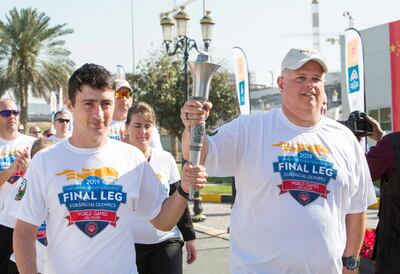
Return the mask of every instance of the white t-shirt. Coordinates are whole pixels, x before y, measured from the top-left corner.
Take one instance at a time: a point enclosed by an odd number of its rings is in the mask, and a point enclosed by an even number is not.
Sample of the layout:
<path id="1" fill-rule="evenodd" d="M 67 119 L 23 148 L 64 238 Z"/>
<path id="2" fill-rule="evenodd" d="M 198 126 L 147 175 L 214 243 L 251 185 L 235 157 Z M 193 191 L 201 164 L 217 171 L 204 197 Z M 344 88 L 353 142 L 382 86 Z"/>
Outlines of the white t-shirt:
<path id="1" fill-rule="evenodd" d="M 7 140 L 0 138 L 0 172 L 8 169 L 15 160 L 15 155 L 17 150 L 28 149 L 29 154 L 32 146 L 32 145 L 36 138 L 22 134 L 18 134 L 15 140 Z M 20 172 L 18 172 L 10 177 L 0 188 L 0 223 L 2 223 L 2 220 L 8 216 L 8 212 L 1 217 L 1 213 L 4 209 L 4 202 L 7 198 L 9 192 L 16 186 L 15 182 L 24 174 Z"/>
<path id="2" fill-rule="evenodd" d="M 109 137 L 113 139 L 121 141 L 128 133 L 126 126 L 125 120 L 123 121 L 119 121 L 113 120 L 110 129 Z M 162 146 L 159 133 L 159 132 L 156 126 L 153 130 L 152 138 L 149 145 L 153 148 L 162 149 Z"/>
<path id="3" fill-rule="evenodd" d="M 231 216 L 230 234 L 231 244 L 231 272 L 235 274 L 250 273 L 271 273 L 275 274 L 290 273 L 314 274 L 319 273 L 342 273 L 342 264 L 341 259 L 346 241 L 345 214 L 365 212 L 369 204 L 376 200 L 366 160 L 361 148 L 353 134 L 346 127 L 335 121 L 325 117 L 315 126 L 307 128 L 294 125 L 286 118 L 280 108 L 266 113 L 241 117 L 221 127 L 215 136 L 209 137 L 209 149 L 205 166 L 209 176 L 235 176 L 237 193 Z"/>
<path id="4" fill-rule="evenodd" d="M 9 215 L 11 208 L 14 211 L 18 210 L 21 205 L 21 201 L 24 195 L 26 190 L 27 182 L 24 177 L 20 177 L 15 184 L 17 186 L 12 189 L 7 197 L 6 204 L 10 206 L 7 209 L 7 216 L 8 214 L 7 222 L 2 224 L 6 226 L 14 229 L 16 220 L 13 216 Z M 46 229 L 46 225 L 44 221 L 40 226 L 37 233 L 36 238 L 37 239 L 36 244 L 36 254 L 38 273 L 44 273 L 45 249 L 47 245 Z M 9 259 L 15 262 L 15 257 L 13 252 Z"/>
<path id="5" fill-rule="evenodd" d="M 157 177 L 163 185 L 168 194 L 170 190 L 170 184 L 173 184 L 180 180 L 180 176 L 178 170 L 175 160 L 171 154 L 163 150 L 157 149 L 152 149 L 151 153 L 151 157 L 149 162 L 151 166 Z M 179 231 L 176 225 L 171 231 L 167 232 L 161 231 L 155 228 L 149 221 L 145 219 L 141 216 L 135 213 L 134 215 L 135 219 L 135 226 L 133 226 L 133 232 L 135 236 L 135 243 L 146 244 L 152 244 L 159 243 L 171 238 L 179 238 Z"/>
<path id="6" fill-rule="evenodd" d="M 47 138 L 49 140 L 55 143 L 57 143 L 67 139 L 71 136 L 70 135 L 69 133 L 66 137 L 62 138 L 57 137 L 54 135 L 51 136 Z"/>
<path id="7" fill-rule="evenodd" d="M 137 273 L 135 262 L 134 236 L 131 229 L 134 224 L 132 216 L 134 211 L 149 220 L 153 219 L 159 214 L 162 203 L 168 195 L 163 186 L 159 183 L 150 166 L 141 151 L 130 145 L 107 138 L 107 143 L 103 146 L 96 148 L 78 148 L 71 145 L 68 140 L 56 144 L 37 153 L 30 163 L 26 174 L 27 186 L 20 210 L 11 211 L 11 215 L 26 222 L 39 226 L 46 219 L 48 244 L 46 251 L 45 273 L 72 274 L 124 274 Z"/>

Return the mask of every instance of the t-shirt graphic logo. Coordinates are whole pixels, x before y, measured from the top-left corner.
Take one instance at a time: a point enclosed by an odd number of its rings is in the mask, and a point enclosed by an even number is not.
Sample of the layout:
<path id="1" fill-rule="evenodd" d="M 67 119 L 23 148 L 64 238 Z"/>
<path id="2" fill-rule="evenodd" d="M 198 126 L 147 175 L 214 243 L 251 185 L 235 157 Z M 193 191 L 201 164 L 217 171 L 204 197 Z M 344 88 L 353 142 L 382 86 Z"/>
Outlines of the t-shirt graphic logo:
<path id="1" fill-rule="evenodd" d="M 95 236 L 109 225 L 116 226 L 118 220 L 117 211 L 121 203 L 126 203 L 126 193 L 122 191 L 122 186 L 114 184 L 118 177 L 118 173 L 115 169 L 107 167 L 103 167 L 98 169 L 82 169 L 83 172 L 80 174 L 73 170 L 65 170 L 55 175 L 61 176 L 65 175 L 68 180 L 81 180 L 81 184 L 68 185 L 63 187 L 63 192 L 57 195 L 61 204 L 65 204 L 71 214 L 65 218 L 69 221 L 68 225 L 74 224 L 83 232 L 90 237 Z"/>
<path id="2" fill-rule="evenodd" d="M 44 222 L 43 222 L 38 229 L 36 236 L 36 240 L 40 242 L 42 245 L 47 246 L 48 242 L 47 241 L 46 227 L 46 223 Z"/>
<path id="3" fill-rule="evenodd" d="M 297 202 L 304 206 L 309 204 L 316 200 L 319 197 L 327 198 L 329 191 L 327 190 L 327 186 L 331 178 L 335 179 L 338 171 L 332 168 L 333 164 L 329 162 L 318 159 L 313 152 L 304 149 L 293 156 L 279 156 L 278 161 L 273 163 L 273 170 L 280 173 L 282 180 L 282 184 L 278 185 L 281 195 L 288 192 Z"/>

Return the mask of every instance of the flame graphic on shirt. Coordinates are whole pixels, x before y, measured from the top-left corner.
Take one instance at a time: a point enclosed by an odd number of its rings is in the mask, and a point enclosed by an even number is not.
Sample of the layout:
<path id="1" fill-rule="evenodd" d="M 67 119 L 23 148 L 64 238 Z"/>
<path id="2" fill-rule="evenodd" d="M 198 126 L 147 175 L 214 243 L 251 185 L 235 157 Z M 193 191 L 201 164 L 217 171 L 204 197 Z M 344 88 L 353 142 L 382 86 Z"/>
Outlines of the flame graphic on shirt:
<path id="1" fill-rule="evenodd" d="M 102 178 L 111 178 L 115 179 L 118 178 L 118 172 L 116 169 L 109 167 L 102 167 L 100 168 L 95 169 L 85 168 L 81 168 L 82 173 L 79 173 L 74 170 L 65 170 L 61 172 L 56 174 L 58 176 L 66 176 L 67 180 L 76 179 L 81 179 L 83 180 L 90 176 L 94 176 Z"/>

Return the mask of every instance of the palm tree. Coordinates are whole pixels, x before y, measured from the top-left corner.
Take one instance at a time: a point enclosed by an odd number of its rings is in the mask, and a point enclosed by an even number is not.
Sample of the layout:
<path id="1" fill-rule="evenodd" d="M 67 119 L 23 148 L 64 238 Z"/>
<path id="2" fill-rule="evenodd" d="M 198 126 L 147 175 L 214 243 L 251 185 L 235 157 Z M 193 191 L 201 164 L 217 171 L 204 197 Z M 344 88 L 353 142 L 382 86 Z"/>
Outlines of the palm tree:
<path id="1" fill-rule="evenodd" d="M 72 33 L 73 29 L 65 29 L 66 24 L 57 25 L 53 27 L 49 26 L 50 18 L 44 13 L 30 8 L 18 10 L 14 7 L 6 17 L 5 23 L 0 20 L 0 97 L 8 90 L 13 90 L 15 99 L 21 108 L 20 122 L 26 126 L 27 121 L 28 93 L 29 88 L 35 97 L 44 98 L 49 102 L 50 92 L 56 90 L 60 87 L 66 87 L 69 75 L 71 74 L 75 64 L 69 58 L 70 52 L 64 48 L 65 41 L 60 39 L 61 36 Z"/>

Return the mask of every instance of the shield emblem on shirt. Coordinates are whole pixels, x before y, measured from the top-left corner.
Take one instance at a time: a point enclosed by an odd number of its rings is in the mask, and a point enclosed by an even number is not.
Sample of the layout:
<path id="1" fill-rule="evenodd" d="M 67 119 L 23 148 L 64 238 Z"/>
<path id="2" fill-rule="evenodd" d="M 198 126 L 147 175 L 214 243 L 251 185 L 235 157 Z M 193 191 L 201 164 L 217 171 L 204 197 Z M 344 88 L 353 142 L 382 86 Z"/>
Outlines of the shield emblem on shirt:
<path id="1" fill-rule="evenodd" d="M 63 187 L 63 192 L 58 194 L 60 204 L 65 204 L 70 214 L 66 218 L 68 221 L 68 225 L 76 225 L 83 233 L 92 238 L 105 229 L 109 225 L 116 227 L 118 219 L 117 212 L 121 203 L 126 203 L 126 193 L 122 191 L 122 186 L 113 184 L 105 184 L 102 178 L 95 176 L 88 176 L 83 180 L 81 184 L 69 185 Z"/>
<path id="2" fill-rule="evenodd" d="M 278 161 L 273 163 L 274 172 L 279 172 L 282 179 L 282 184 L 278 185 L 280 191 L 280 195 L 284 194 L 288 192 L 299 204 L 305 206 L 311 203 L 320 197 L 322 197 L 326 199 L 329 193 L 327 186 L 330 180 L 336 178 L 337 171 L 332 168 L 333 164 L 326 161 L 320 160 L 311 152 L 304 150 L 293 156 L 279 156 Z"/>

